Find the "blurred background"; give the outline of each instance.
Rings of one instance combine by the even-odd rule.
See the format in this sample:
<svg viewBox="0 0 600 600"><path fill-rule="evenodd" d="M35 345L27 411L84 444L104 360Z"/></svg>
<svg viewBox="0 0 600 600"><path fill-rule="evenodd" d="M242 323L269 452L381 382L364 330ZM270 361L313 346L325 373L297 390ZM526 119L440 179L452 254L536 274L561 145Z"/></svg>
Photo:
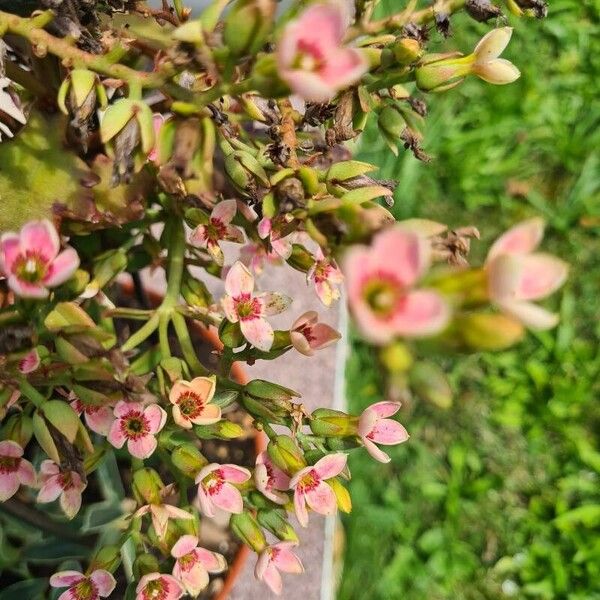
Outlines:
<svg viewBox="0 0 600 600"><path fill-rule="evenodd" d="M505 56L522 70L522 79L506 87L493 87L473 78L445 94L427 96L429 111L423 147L435 160L423 165L406 152L396 159L382 143L375 128L363 138L361 157L382 167L378 177L399 179L393 211L398 218L420 216L447 222L450 226L477 225L483 240L472 245L472 253L480 256L499 233L520 219L540 214L548 221L544 248L573 264L569 282L556 298L562 321L555 331L529 335L524 343L505 353L427 357L448 374L448 382L433 381L405 400L400 419L411 433L410 442L391 449L392 462L383 466L364 453L351 454L353 513L345 516L346 552L339 600L474 600L514 598L589 600L600 598L600 403L600 302L600 3L596 0L552 0L546 21L509 19L516 29ZM378 356L355 339L347 368L347 397L353 413L387 396ZM454 20L454 34L446 43L434 32L440 52L447 48L469 51L490 26L477 25L462 14ZM398 10L398 0L391 0L386 7Z"/></svg>

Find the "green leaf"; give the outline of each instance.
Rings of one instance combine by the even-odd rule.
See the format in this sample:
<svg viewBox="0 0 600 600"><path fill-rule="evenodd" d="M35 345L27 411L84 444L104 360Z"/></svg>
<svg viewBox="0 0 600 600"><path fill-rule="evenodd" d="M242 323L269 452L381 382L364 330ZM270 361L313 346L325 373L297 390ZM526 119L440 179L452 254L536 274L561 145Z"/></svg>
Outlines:
<svg viewBox="0 0 600 600"><path fill-rule="evenodd" d="M50 562L57 563L67 559L81 558L86 556L90 553L90 548L82 544L70 541L65 541L58 538L46 538L46 539L26 547L23 553L23 559L35 562Z"/></svg>
<svg viewBox="0 0 600 600"><path fill-rule="evenodd" d="M19 582L9 586L0 591L0 600L14 600L17 598L21 598L29 600L44 600L44 593L47 588L48 582L47 578L38 578Z"/></svg>

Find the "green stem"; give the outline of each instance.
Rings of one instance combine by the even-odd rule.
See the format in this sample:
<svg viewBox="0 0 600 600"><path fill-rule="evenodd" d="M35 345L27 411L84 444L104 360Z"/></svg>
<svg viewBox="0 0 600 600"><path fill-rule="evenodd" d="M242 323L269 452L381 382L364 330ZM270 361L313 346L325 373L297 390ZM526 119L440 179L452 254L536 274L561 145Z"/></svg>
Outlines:
<svg viewBox="0 0 600 600"><path fill-rule="evenodd" d="M171 352L170 347L168 336L168 329L169 323L171 319L171 311L159 311L159 323L158 327L159 335L159 344L160 348L161 358L167 358L171 356Z"/></svg>
<svg viewBox="0 0 600 600"><path fill-rule="evenodd" d="M185 319L179 312L174 312L172 316L172 320L181 348L184 357L193 373L197 375L207 375L209 372L199 361L193 345Z"/></svg>
<svg viewBox="0 0 600 600"><path fill-rule="evenodd" d="M168 261L169 259L167 290L163 303L161 307L170 308L174 307L179 298L184 269L184 260L186 247L185 232L183 222L178 218L176 222L172 224Z"/></svg>
<svg viewBox="0 0 600 600"><path fill-rule="evenodd" d="M124 353L130 351L145 341L155 331L159 324L159 314L155 313L146 324L133 334L123 345L121 349Z"/></svg>

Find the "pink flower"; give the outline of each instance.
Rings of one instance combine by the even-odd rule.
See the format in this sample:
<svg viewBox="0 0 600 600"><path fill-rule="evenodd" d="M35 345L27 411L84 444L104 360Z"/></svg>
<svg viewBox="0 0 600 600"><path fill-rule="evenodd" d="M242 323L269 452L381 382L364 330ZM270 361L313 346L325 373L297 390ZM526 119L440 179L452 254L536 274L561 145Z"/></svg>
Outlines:
<svg viewBox="0 0 600 600"><path fill-rule="evenodd" d="M0 441L0 502L4 502L13 496L18 490L21 485L35 486L36 482L36 477L34 469L31 463L23 458L23 448L16 442L10 440Z"/></svg>
<svg viewBox="0 0 600 600"><path fill-rule="evenodd" d="M411 290L412 286L428 268L431 250L429 242L423 237L401 226L392 226L376 236L371 247L354 246L347 252L344 263L344 270L347 276L349 303L358 326L365 338L376 344L386 344L398 335L416 337L432 335L442 330L450 318L450 309L440 294L432 290Z"/></svg>
<svg viewBox="0 0 600 600"><path fill-rule="evenodd" d="M77 571L61 571L51 576L50 581L50 586L57 588L66 587L70 588L59 596L58 600L97 600L102 597L108 597L113 591L116 585L114 577L107 571L99 568L87 576Z"/></svg>
<svg viewBox="0 0 600 600"><path fill-rule="evenodd" d="M398 412L400 408L400 403L385 401L374 404L365 409L361 415L359 420L358 433L364 445L371 456L380 462L385 463L390 462L391 458L374 444L395 445L404 442L409 438L407 431L401 424L391 419L385 418L391 416Z"/></svg>
<svg viewBox="0 0 600 600"><path fill-rule="evenodd" d="M19 371L23 374L28 374L33 372L39 368L40 364L40 357L36 349L34 348L27 353L19 362L18 367Z"/></svg>
<svg viewBox="0 0 600 600"><path fill-rule="evenodd" d="M289 549L297 546L296 542L288 541L283 541L267 547L260 555L255 566L255 577L260 581L264 581L275 594L280 595L282 591L282 580L279 571L297 574L304 572L304 568L298 556Z"/></svg>
<svg viewBox="0 0 600 600"><path fill-rule="evenodd" d="M60 242L58 234L51 222L47 220L32 221L23 226L19 234L11 232L3 234L0 239L0 268L8 278L8 286L20 297L43 299L47 297L49 293L48 289L58 286L70 279L79 265L79 259L75 250L69 247L60 253Z"/></svg>
<svg viewBox="0 0 600 600"><path fill-rule="evenodd" d="M263 244L256 242L250 242L242 247L240 251L240 261L251 270L258 275L264 270L265 262L274 265L279 265L283 264L282 258L274 251L267 251Z"/></svg>
<svg viewBox="0 0 600 600"><path fill-rule="evenodd" d="M245 240L242 231L238 228L230 224L236 213L237 207L237 201L233 199L222 201L215 206L207 223L198 225L192 234L191 239L193 244L206 248L212 257L219 266L223 266L224 258L223 253L218 242L225 240L241 243Z"/></svg>
<svg viewBox="0 0 600 600"><path fill-rule="evenodd" d="M339 299L340 293L337 287L343 280L343 275L334 260L325 257L321 249L319 247L315 255L315 262L307 274L307 280L314 280L315 289L318 296L322 303L326 306L330 306L332 302Z"/></svg>
<svg viewBox="0 0 600 600"><path fill-rule="evenodd" d="M159 539L164 538L167 532L168 524L168 519L180 519L189 520L195 518L191 514L175 506L167 504L150 504L140 507L134 514L135 518L150 513L154 529Z"/></svg>
<svg viewBox="0 0 600 600"><path fill-rule="evenodd" d="M80 509L82 500L81 495L86 486L78 473L74 471L61 470L58 465L51 460L44 460L40 466L41 487L37 499L38 503L48 503L53 501L60 497L60 505L64 513L69 519L73 519Z"/></svg>
<svg viewBox="0 0 600 600"><path fill-rule="evenodd" d="M195 597L208 585L209 580L208 573L218 573L224 571L227 566L225 559L221 554L215 553L198 546L198 538L192 535L183 535L174 545L171 550L171 554L176 560L172 573L175 578L182 583L188 594Z"/></svg>
<svg viewBox="0 0 600 600"><path fill-rule="evenodd" d="M314 311L308 311L302 315L294 322L290 331L290 336L292 344L297 351L307 356L313 356L315 351L326 347L334 343L341 338L341 334L330 326L326 324L318 322L318 314Z"/></svg>
<svg viewBox="0 0 600 600"><path fill-rule="evenodd" d="M556 257L543 253L533 252L539 245L543 237L544 223L540 218L533 218L517 225L502 235L493 245L489 251L485 267L488 275L488 286L490 298L502 311L519 320L525 325L533 329L550 329L558 323L558 316L529 301L545 298L562 286L568 274L568 265Z"/></svg>
<svg viewBox="0 0 600 600"><path fill-rule="evenodd" d="M279 293L268 292L253 296L254 277L242 263L238 261L232 266L227 275L225 283L226 296L221 300L223 309L228 320L234 323L239 322L242 333L248 342L260 350L269 352L274 340L274 332L271 326L264 317L281 313L290 305L291 299Z"/></svg>
<svg viewBox="0 0 600 600"><path fill-rule="evenodd" d="M267 498L278 504L286 504L288 501L288 496L280 490L289 490L290 479L287 474L277 467L271 460L267 452L263 451L257 455L254 478L257 489Z"/></svg>
<svg viewBox="0 0 600 600"><path fill-rule="evenodd" d="M80 399L75 399L70 404L72 408L76 411L78 415L84 414L87 426L93 431L103 436L107 436L114 420L113 409L112 407L105 405L104 406L87 404L83 403Z"/></svg>
<svg viewBox="0 0 600 600"><path fill-rule="evenodd" d="M360 50L343 46L343 40L348 24L347 13L341 2L332 2L325 4L315 4L303 12L300 17L286 26L277 49L277 59L280 76L288 83L292 91L308 101L323 103L332 99L338 91L347 87L358 81L368 68L367 62Z"/></svg>
<svg viewBox="0 0 600 600"><path fill-rule="evenodd" d="M261 239L265 239L268 237L272 249L272 253L284 260L286 260L291 256L293 248L294 235L293 233L282 237L280 233L273 228L273 223L271 219L264 217L258 224L257 231Z"/></svg>
<svg viewBox="0 0 600 600"><path fill-rule="evenodd" d="M347 457L344 453L329 454L322 458L313 466L309 466L302 469L293 476L290 482L290 489L294 489L294 503L296 515L300 524L305 528L308 523L308 515L306 504L314 511L323 515L331 515L335 513L337 506L336 496L326 481L340 474L346 466Z"/></svg>
<svg viewBox="0 0 600 600"><path fill-rule="evenodd" d="M175 383L170 391L169 398L173 406L172 412L175 423L184 428L190 429L193 424L206 425L218 422L221 418L221 408L215 404L211 402L215 392L216 384L214 377L198 377L189 382L181 379Z"/></svg>
<svg viewBox="0 0 600 600"><path fill-rule="evenodd" d="M139 403L119 401L114 409L115 420L111 426L107 439L115 448L121 448L126 441L128 450L134 457L142 459L148 458L156 450L157 442L155 436L164 426L167 418L166 412L156 404L145 406Z"/></svg>
<svg viewBox="0 0 600 600"><path fill-rule="evenodd" d="M150 573L141 578L136 589L136 600L177 600L183 596L184 590L180 583L171 575L158 573Z"/></svg>
<svg viewBox="0 0 600 600"><path fill-rule="evenodd" d="M245 468L230 464L219 464L213 463L204 467L198 474L195 480L198 485L198 500L203 513L208 517L214 517L214 506L230 513L238 514L243 511L243 501L240 491L233 484L242 484L250 479L251 473Z"/></svg>

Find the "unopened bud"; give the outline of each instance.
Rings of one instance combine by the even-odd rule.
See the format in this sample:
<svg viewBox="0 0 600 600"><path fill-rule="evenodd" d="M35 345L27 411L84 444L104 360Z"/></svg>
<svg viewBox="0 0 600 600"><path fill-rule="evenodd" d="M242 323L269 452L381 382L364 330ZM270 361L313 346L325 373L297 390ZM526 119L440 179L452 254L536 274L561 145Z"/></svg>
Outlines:
<svg viewBox="0 0 600 600"><path fill-rule="evenodd" d="M284 435L279 435L269 442L267 449L269 456L276 466L288 473L294 473L305 467L306 463L302 452L294 440L290 436Z"/></svg>
<svg viewBox="0 0 600 600"><path fill-rule="evenodd" d="M419 59L423 54L423 50L419 41L413 38L398 38L390 47L393 53L396 62L401 65L409 65Z"/></svg>
<svg viewBox="0 0 600 600"><path fill-rule="evenodd" d="M90 564L90 573L98 569L102 569L111 572L115 571L121 561L120 554L120 550L118 546L104 546L97 551Z"/></svg>
<svg viewBox="0 0 600 600"><path fill-rule="evenodd" d="M152 573L160 572L160 567L157 559L153 554L145 553L138 556L135 560L133 566L133 572L136 579L141 579L145 575Z"/></svg>
<svg viewBox="0 0 600 600"><path fill-rule="evenodd" d="M523 325L518 321L508 316L500 314L471 313L459 318L456 324L456 328L460 333L462 338L469 348L476 350L502 350L514 345L523 338L525 331Z"/></svg>
<svg viewBox="0 0 600 600"><path fill-rule="evenodd" d="M133 477L132 491L138 503L143 505L148 504L156 504L160 503L160 493L164 485L159 475L154 469L146 468L135 470Z"/></svg>
<svg viewBox="0 0 600 600"><path fill-rule="evenodd" d="M294 529L285 517L286 513L279 509L275 509L271 510L259 510L257 516L258 521L261 526L269 531L279 539L282 540L299 542L298 537Z"/></svg>
<svg viewBox="0 0 600 600"><path fill-rule="evenodd" d="M256 520L249 512L244 512L240 514L233 514L229 524L232 531L241 541L258 554L265 548L267 542L264 533Z"/></svg>
<svg viewBox="0 0 600 600"><path fill-rule="evenodd" d="M358 418L337 410L321 408L316 410L312 413L309 425L312 432L316 435L326 437L345 437L357 434L358 426Z"/></svg>
<svg viewBox="0 0 600 600"><path fill-rule="evenodd" d="M209 463L196 447L191 444L183 444L175 449L172 453L171 458L172 462L178 469L189 477L193 479L203 467Z"/></svg>
<svg viewBox="0 0 600 600"><path fill-rule="evenodd" d="M228 14L224 24L223 37L225 44L235 56L255 55L265 43L273 21L276 5L273 0L238 0Z"/></svg>
<svg viewBox="0 0 600 600"><path fill-rule="evenodd" d="M337 478L333 478L327 481L327 482L333 490L335 495L338 507L341 512L348 513L352 512L352 504L351 497L348 491Z"/></svg>
<svg viewBox="0 0 600 600"><path fill-rule="evenodd" d="M3 440L11 440L16 442L23 448L27 446L33 434L33 426L31 417L23 413L19 413L13 415L7 420L2 429L2 434L1 436Z"/></svg>
<svg viewBox="0 0 600 600"><path fill-rule="evenodd" d="M380 353L380 359L387 370L391 373L405 372L413 365L414 359L407 345L398 341L399 342L394 342L382 349Z"/></svg>
<svg viewBox="0 0 600 600"><path fill-rule="evenodd" d="M238 438L244 435L244 429L239 424L231 422L227 420L222 420L216 423L208 425L196 425L193 430L200 439L215 439L228 440Z"/></svg>
<svg viewBox="0 0 600 600"><path fill-rule="evenodd" d="M417 87L423 91L438 92L450 89L461 83L467 75L471 74L474 61L473 55L465 56L454 54L447 55L426 55L422 60L420 65L415 72Z"/></svg>

